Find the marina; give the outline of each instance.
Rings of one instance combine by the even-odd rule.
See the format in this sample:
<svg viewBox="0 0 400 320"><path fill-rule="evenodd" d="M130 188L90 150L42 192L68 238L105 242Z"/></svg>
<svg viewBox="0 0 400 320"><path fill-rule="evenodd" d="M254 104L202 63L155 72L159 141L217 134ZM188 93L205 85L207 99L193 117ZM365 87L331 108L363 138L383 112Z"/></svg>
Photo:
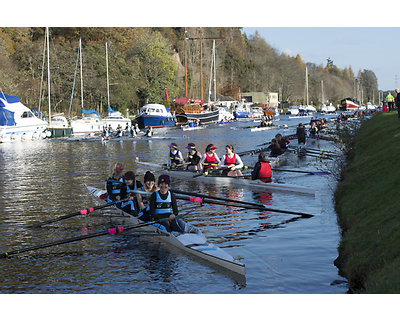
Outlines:
<svg viewBox="0 0 400 320"><path fill-rule="evenodd" d="M332 201L332 192L335 182L326 177L296 173L273 171L273 177L284 184L315 187L315 195L249 189L242 186L207 183L193 179L182 179L172 176L172 189L211 195L220 198L265 205L284 210L302 212L314 216L309 218L265 210L207 203L196 208L196 212L181 218L201 231L210 243L246 265L245 278L235 272L223 271L197 257L165 243L164 237L124 233L70 243L12 257L3 261L3 274L12 280L22 276L24 281L3 282L0 287L2 293L186 293L346 293L346 282L339 276L333 262L337 255L337 246L340 236ZM64 138L34 141L30 143L0 144L1 177L9 189L0 201L1 252L97 232L111 227L116 217L113 210L104 209L39 228L27 229L23 227L98 204L85 185L104 190L103 182L107 177L110 164L114 161L121 161L128 170L133 170L141 182L144 172L134 160L137 155L143 162L165 163L169 144L175 141L183 151L188 142L194 142L201 153L211 141L217 148L217 153L222 156L226 143L232 143L237 153L269 141L279 132L284 135L293 133L294 120L281 115L281 123L288 125L287 129L281 127L266 131L261 135L242 128L247 124L240 121L223 125L209 125L206 129L184 132L166 128L156 129L153 137L147 140L135 139L123 139L104 143L99 139L85 143ZM317 171L315 158L299 157L291 155L280 162L277 168ZM332 149L332 142L310 140L309 148ZM253 166L258 154L241 156L246 166ZM50 264L54 267L45 279L37 278L43 267ZM61 187L53 189L51 197L42 192L55 182ZM179 199L181 209L193 204ZM12 191L21 188L25 191L19 194ZM11 162L16 170L10 175ZM91 268L81 268L82 264L89 264ZM223 134L229 131L229 139Z"/></svg>

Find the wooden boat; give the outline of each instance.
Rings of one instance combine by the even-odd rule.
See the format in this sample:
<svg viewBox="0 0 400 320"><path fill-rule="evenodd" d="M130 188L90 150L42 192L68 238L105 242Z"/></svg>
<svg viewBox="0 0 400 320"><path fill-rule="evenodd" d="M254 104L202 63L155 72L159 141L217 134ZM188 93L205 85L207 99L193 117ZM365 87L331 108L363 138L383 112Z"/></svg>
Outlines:
<svg viewBox="0 0 400 320"><path fill-rule="evenodd" d="M193 171L168 169L164 166L160 164L155 164L147 162L141 162L136 159L136 163L139 168L143 170L156 171L160 174L165 173L173 177L181 179L195 179L200 181L214 184L218 183L226 185L233 185L241 187L245 187L261 189L269 191L279 191L301 193L315 195L315 189L308 187L290 184L272 182L270 183L265 183L259 180L252 180L246 177L232 177L213 175L207 175ZM280 157L274 158L275 162L274 167L279 160L280 162Z"/></svg>
<svg viewBox="0 0 400 320"><path fill-rule="evenodd" d="M153 225L146 225L138 229L154 235L163 235L157 238L180 249L228 270L244 276L245 274L245 265L231 256L220 248L209 242L207 240L200 230L191 226L196 232L182 233L182 234L175 232L169 233L158 228ZM115 207L111 208L119 213L114 219L115 222L123 223L125 225L132 225L142 223L144 222L139 219L130 215ZM106 194L106 190L102 190L94 187L86 186L90 193L105 203L105 200L101 200L102 196ZM186 223L189 228L190 230L190 225Z"/></svg>

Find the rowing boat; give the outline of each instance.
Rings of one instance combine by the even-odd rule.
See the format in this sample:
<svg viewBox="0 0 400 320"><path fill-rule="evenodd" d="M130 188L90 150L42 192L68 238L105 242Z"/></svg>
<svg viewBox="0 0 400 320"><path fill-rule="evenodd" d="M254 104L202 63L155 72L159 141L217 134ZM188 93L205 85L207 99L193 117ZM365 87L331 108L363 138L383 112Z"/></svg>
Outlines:
<svg viewBox="0 0 400 320"><path fill-rule="evenodd" d="M159 239L176 247L182 250L226 269L244 276L245 274L245 265L224 251L220 248L209 242L199 229L192 227L197 232L183 233L179 233L175 232L169 233L158 228L153 225L146 225L140 228L141 231L156 235L160 235ZM114 218L116 222L132 225L142 223L144 222L139 219L130 215L115 207L111 208L119 213ZM105 200L101 200L102 195L106 194L106 190L99 189L94 187L86 186L90 193L105 203ZM185 223L190 228L190 224Z"/></svg>
<svg viewBox="0 0 400 320"><path fill-rule="evenodd" d="M254 127L250 128L250 131L253 132L263 131L267 130L274 129L277 127L275 126L267 126L263 127Z"/></svg>
<svg viewBox="0 0 400 320"><path fill-rule="evenodd" d="M219 183L225 185L233 185L243 187L262 189L268 191L278 191L300 193L315 195L315 189L308 187L290 184L273 182L265 183L260 180L252 180L245 177L232 177L202 174L194 171L169 169L159 164L155 164L147 162L141 162L136 159L136 163L139 168L143 170L156 171L160 173L160 174L165 173L177 178L184 180L191 179L195 179L200 181L214 184Z"/></svg>

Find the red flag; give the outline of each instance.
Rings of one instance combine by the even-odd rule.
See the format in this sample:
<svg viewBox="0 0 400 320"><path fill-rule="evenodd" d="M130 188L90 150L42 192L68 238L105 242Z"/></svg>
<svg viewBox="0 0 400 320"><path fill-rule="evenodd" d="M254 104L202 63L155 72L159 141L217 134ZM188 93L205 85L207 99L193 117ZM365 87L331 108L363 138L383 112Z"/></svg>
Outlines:
<svg viewBox="0 0 400 320"><path fill-rule="evenodd" d="M166 86L165 88L165 92L167 105L169 105L168 94Z"/></svg>

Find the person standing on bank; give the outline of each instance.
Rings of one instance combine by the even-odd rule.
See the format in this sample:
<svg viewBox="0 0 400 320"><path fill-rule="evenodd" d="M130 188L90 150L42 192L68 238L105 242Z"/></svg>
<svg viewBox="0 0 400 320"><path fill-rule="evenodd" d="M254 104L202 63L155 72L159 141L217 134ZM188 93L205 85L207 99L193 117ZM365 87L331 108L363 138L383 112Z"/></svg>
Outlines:
<svg viewBox="0 0 400 320"><path fill-rule="evenodd" d="M389 92L385 99L388 104L388 110L389 112L393 110L394 110L394 98L391 94L390 92Z"/></svg>
<svg viewBox="0 0 400 320"><path fill-rule="evenodd" d="M396 96L395 101L398 113L398 118L400 121L400 89L398 88L396 88Z"/></svg>
<svg viewBox="0 0 400 320"><path fill-rule="evenodd" d="M175 231L182 233L184 232L184 225L182 228L179 224L179 220L175 219L176 215L178 215L178 209L175 194L168 190L171 183L170 176L165 174L161 174L158 179L158 184L159 190L153 193L150 198L150 214L153 220L157 220L166 218L170 218L166 221L163 221L159 223L161 229L168 232Z"/></svg>

